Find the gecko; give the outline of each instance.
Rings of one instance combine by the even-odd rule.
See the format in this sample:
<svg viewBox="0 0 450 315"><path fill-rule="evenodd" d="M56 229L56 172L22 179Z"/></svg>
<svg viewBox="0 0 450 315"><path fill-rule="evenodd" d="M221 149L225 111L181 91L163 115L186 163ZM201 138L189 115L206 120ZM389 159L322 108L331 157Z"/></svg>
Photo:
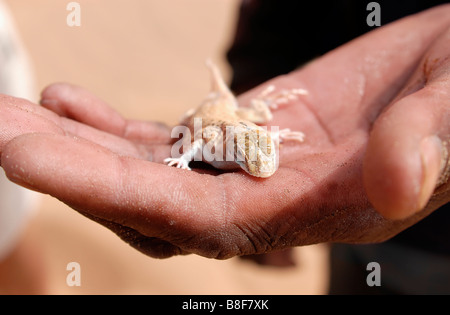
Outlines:
<svg viewBox="0 0 450 315"><path fill-rule="evenodd" d="M250 106L245 107L241 106L225 82L219 69L211 60L207 60L206 64L210 71L212 80L212 86L210 92L198 107L187 111L180 120L180 124L188 128L187 147L179 157L171 157L164 160L167 165L183 169L190 170L189 163L200 154L200 160L208 163L215 168L223 170L242 169L251 176L266 178L274 174L278 167L278 150L280 142L288 140L303 142L305 137L303 132L286 129L273 128L269 131L261 125L268 123L273 117L272 110L277 109L279 105L288 103L301 95L307 95L309 91L302 89L283 90L277 93L275 86L270 85L266 88L255 98L250 101Z"/></svg>

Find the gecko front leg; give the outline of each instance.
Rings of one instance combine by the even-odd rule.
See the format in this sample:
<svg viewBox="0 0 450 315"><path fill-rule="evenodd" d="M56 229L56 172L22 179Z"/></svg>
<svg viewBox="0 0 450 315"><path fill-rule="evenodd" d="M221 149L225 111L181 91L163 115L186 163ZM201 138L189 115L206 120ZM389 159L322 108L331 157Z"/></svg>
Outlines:
<svg viewBox="0 0 450 315"><path fill-rule="evenodd" d="M190 149L182 154L179 158L167 158L163 161L169 166L175 166L178 168L182 169L191 170L191 169L188 165L194 158L198 152L202 150L204 140L202 139L198 139L191 143Z"/></svg>

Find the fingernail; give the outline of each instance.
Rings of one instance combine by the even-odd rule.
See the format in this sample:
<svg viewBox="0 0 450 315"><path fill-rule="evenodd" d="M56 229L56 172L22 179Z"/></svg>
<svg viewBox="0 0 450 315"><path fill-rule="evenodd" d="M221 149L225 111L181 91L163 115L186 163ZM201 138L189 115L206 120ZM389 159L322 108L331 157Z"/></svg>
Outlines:
<svg viewBox="0 0 450 315"><path fill-rule="evenodd" d="M442 142L439 137L435 136L431 136L422 140L420 144L420 150L422 166L422 177L421 186L419 194L418 206L419 210L423 209L425 207L433 193L437 185L440 175L442 168L442 157L443 147Z"/></svg>

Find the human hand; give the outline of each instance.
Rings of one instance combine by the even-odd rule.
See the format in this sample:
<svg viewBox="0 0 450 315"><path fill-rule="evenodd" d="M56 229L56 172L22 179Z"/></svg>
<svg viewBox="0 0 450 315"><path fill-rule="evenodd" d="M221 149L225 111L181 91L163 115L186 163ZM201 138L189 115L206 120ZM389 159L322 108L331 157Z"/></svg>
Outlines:
<svg viewBox="0 0 450 315"><path fill-rule="evenodd" d="M280 150L280 169L269 179L257 179L241 172L227 173L184 171L159 164L170 152L169 130L155 123L127 122L105 104L84 90L68 85L53 85L43 92L42 108L25 101L4 96L0 101L0 142L1 164L12 181L29 188L53 195L81 213L109 228L131 245L150 256L161 257L192 253L208 257L221 258L265 252L296 246L324 242L378 242L389 238L418 221L450 200L447 178L443 174L448 174L449 124L450 92L450 6L442 6L389 25L345 45L295 72L267 83L282 88L306 88L310 95L275 112L273 125L302 131L307 135L305 144L286 144ZM265 87L260 87L239 98L243 104Z"/></svg>

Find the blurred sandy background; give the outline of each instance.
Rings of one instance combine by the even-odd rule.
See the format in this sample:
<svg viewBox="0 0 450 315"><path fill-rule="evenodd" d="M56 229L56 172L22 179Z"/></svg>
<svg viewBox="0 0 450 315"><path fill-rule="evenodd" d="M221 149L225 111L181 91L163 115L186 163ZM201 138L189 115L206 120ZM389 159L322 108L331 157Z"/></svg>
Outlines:
<svg viewBox="0 0 450 315"><path fill-rule="evenodd" d="M232 39L239 4L239 0L111 0L77 0L81 7L81 27L70 27L66 24L68 0L7 0L34 66L38 92L51 82L64 81L84 86L108 102L123 115L129 118L155 120L173 124L185 110L197 105L209 88L209 76L203 63L210 56L229 78L229 71L224 55ZM112 232L88 220L55 199L45 196L26 236L33 241L35 251L41 255L42 263L35 266L47 281L47 293L54 294L317 294L326 292L328 274L326 249L322 246L312 246L296 249L297 267L284 269L260 266L236 258L225 261L217 261L195 256L181 257L159 260L146 257L119 240ZM81 265L81 287L66 286L67 264L74 261ZM29 259L40 261L37 256ZM40 98L37 92L34 102Z"/></svg>

